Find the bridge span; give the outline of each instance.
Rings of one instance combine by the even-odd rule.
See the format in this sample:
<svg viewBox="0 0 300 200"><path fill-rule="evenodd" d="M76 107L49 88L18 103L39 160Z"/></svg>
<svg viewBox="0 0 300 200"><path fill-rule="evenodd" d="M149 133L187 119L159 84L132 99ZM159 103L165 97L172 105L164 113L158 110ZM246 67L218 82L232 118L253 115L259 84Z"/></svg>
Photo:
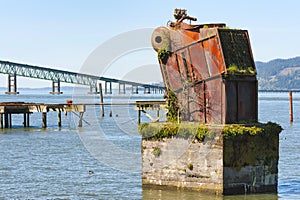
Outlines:
<svg viewBox="0 0 300 200"><path fill-rule="evenodd" d="M5 61L0 61L0 73L4 74L8 74L8 89L6 94L18 94L17 87L17 76L39 79L48 80L52 81L52 90L51 94L61 94L60 86L60 82L68 83L72 84L85 85L90 87L90 93L99 93L100 89L102 90L101 82L105 83L104 91L105 89L105 94L112 94L112 83L116 83L119 84L119 93L125 93L126 89L126 85L132 87L132 93L138 93L139 87L144 89L144 93L162 93L165 91L165 87L155 85L140 83L135 82L104 77L86 74L55 69L43 67L24 64Z"/></svg>

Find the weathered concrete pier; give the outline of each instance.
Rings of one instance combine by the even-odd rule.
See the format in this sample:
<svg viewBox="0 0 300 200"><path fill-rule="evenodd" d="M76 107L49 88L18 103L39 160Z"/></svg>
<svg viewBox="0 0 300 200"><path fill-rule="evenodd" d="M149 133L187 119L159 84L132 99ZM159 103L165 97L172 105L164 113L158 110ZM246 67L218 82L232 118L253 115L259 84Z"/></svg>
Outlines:
<svg viewBox="0 0 300 200"><path fill-rule="evenodd" d="M47 127L47 113L53 111L58 113L57 118L58 116L58 126L61 127L61 113L72 112L78 112L79 114L79 119L78 126L81 127L82 125L83 115L85 111L85 105L83 104L47 104L35 103L13 102L4 102L0 103L0 128L12 128L12 115L15 114L23 114L24 116L24 127L29 127L30 125L30 114L36 112L42 113L41 117L42 127L45 128Z"/></svg>

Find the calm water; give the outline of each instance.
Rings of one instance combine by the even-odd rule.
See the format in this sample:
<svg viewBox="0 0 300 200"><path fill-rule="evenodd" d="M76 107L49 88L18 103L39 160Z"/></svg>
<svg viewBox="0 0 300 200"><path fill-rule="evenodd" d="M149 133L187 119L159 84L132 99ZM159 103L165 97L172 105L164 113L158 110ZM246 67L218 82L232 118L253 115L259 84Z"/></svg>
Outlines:
<svg viewBox="0 0 300 200"><path fill-rule="evenodd" d="M168 191L141 189L141 162L140 147L141 139L137 132L136 117L137 113L131 106L105 107L105 118L100 117L100 107L88 107L84 117L83 128L77 128L78 118L74 113L68 113L62 117L62 128L57 128L57 113L48 113L48 125L47 129L41 129L41 113L33 113L30 118L31 128L22 128L22 115L13 115L13 129L0 130L0 199L142 199L224 199L228 200L245 199L300 199L300 158L299 154L300 144L300 94L294 93L294 124L289 124L289 102L287 93L260 93L259 98L259 120L263 122L272 121L281 124L284 129L280 136L279 184L278 189L279 195L257 195L218 197L200 194L196 192ZM0 101L15 101L34 102L63 103L68 99L73 99L74 103L87 102L99 102L98 97L78 94L70 90L69 93L58 96L47 95L48 91L25 91L16 96L0 95ZM146 97L141 95L129 96L119 96L114 97L106 96L105 102L122 102L127 101L160 99L159 95ZM108 117L111 110L113 117ZM147 121L144 117L141 121Z"/></svg>

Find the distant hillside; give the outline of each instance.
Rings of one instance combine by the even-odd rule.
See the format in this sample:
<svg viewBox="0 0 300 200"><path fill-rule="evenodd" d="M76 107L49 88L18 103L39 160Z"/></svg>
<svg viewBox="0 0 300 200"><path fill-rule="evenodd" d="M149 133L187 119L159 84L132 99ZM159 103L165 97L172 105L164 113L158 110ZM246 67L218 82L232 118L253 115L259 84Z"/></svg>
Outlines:
<svg viewBox="0 0 300 200"><path fill-rule="evenodd" d="M268 62L255 62L257 70L258 84L259 89L262 90L279 90L277 89L286 90L293 90L291 89L299 90L300 88L300 57L294 57L296 58L284 59L278 59L272 60Z"/></svg>

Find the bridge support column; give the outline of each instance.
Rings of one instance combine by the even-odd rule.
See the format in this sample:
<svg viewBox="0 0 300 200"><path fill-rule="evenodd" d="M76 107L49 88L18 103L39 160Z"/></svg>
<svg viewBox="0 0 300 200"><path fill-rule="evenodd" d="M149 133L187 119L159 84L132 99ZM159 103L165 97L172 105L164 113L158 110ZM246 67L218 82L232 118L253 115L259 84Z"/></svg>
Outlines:
<svg viewBox="0 0 300 200"><path fill-rule="evenodd" d="M105 94L112 94L112 82L105 81ZM109 82L109 92L107 86L107 85Z"/></svg>
<svg viewBox="0 0 300 200"><path fill-rule="evenodd" d="M125 83L119 83L119 94L126 94L126 92ZM121 87L122 85L122 89Z"/></svg>
<svg viewBox="0 0 300 200"><path fill-rule="evenodd" d="M52 92L49 93L52 94L62 94L62 92L60 90L60 80L54 81L53 79L52 84Z"/></svg>
<svg viewBox="0 0 300 200"><path fill-rule="evenodd" d="M8 74L8 91L4 94L19 94L19 92L17 92L17 80L15 72L14 74Z"/></svg>
<svg viewBox="0 0 300 200"><path fill-rule="evenodd" d="M150 94L151 92L150 91L150 87L144 87L144 94Z"/></svg>
<svg viewBox="0 0 300 200"><path fill-rule="evenodd" d="M155 88L151 88L153 89L152 92L153 94L157 94L157 92L158 88L154 87Z"/></svg>
<svg viewBox="0 0 300 200"><path fill-rule="evenodd" d="M134 85L132 85L132 94L138 94L138 86Z"/></svg>
<svg viewBox="0 0 300 200"><path fill-rule="evenodd" d="M88 94L99 94L98 89L96 84L94 85L90 85L90 92L89 90Z"/></svg>

